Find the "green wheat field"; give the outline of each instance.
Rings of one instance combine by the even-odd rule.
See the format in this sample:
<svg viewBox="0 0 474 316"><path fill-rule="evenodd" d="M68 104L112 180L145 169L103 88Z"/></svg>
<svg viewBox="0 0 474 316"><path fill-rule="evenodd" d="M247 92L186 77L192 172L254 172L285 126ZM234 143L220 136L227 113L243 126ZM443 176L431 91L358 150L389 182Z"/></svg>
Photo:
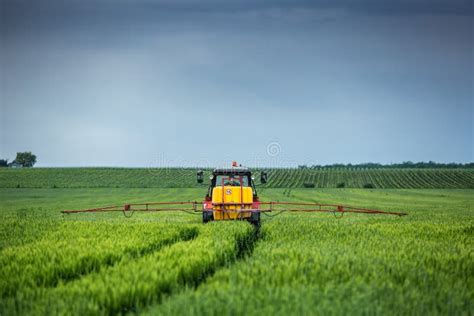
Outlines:
<svg viewBox="0 0 474 316"><path fill-rule="evenodd" d="M474 309L474 183L472 170L334 170L330 171L276 170L269 171L269 184L257 188L261 200L333 203L410 213L404 217L377 215L349 214L337 219L331 214L311 214L284 213L275 217L263 217L260 229L241 221L202 224L200 214L174 213L137 213L129 219L119 213L61 215L61 210L140 202L179 201L201 201L208 187L195 185L195 170L187 169L166 170L154 169L36 169L0 170L0 315L103 315L126 314L163 315L473 315ZM304 183L315 183L314 188L305 188ZM362 188L370 182L374 188ZM345 188L336 188L342 182Z"/></svg>

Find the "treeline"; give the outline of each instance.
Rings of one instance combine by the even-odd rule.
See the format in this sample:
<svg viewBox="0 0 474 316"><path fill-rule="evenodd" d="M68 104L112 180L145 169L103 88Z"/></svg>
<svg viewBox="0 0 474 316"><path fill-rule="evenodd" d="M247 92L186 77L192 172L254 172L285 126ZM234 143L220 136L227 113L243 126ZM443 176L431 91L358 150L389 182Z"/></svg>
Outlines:
<svg viewBox="0 0 474 316"><path fill-rule="evenodd" d="M417 162L405 161L407 162L388 164L372 163L348 164L344 164L340 163L324 165L313 165L309 166L305 165L299 165L298 169L361 169L379 169L383 168L390 169L402 169L404 168L409 169L413 168L420 169L467 169L474 168L474 162L468 163L438 163L433 161L423 162Z"/></svg>

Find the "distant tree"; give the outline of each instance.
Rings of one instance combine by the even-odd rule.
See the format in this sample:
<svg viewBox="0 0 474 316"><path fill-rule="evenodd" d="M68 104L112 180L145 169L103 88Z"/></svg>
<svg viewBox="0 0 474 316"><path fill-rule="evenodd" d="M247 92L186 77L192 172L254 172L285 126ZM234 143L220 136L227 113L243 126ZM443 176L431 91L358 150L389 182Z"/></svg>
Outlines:
<svg viewBox="0 0 474 316"><path fill-rule="evenodd" d="M36 155L35 155L30 152L18 152L16 157L15 161L20 164L24 167L33 167L33 166L36 162Z"/></svg>
<svg viewBox="0 0 474 316"><path fill-rule="evenodd" d="M8 165L8 159L0 159L0 167L7 167Z"/></svg>

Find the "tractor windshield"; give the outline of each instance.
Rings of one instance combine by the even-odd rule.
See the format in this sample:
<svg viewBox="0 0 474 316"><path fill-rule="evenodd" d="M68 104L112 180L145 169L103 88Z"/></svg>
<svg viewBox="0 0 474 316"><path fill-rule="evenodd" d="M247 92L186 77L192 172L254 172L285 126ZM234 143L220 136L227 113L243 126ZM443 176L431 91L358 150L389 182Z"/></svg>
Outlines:
<svg viewBox="0 0 474 316"><path fill-rule="evenodd" d="M249 181L247 176L235 175L217 175L215 185L218 186L223 186L221 185L230 186L239 186L248 187L249 185Z"/></svg>

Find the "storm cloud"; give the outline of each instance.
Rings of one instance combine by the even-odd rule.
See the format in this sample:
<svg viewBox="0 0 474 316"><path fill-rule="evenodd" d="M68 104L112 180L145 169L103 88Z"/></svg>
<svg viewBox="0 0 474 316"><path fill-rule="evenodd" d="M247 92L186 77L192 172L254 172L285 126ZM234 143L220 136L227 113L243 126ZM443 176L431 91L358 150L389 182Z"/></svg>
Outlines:
<svg viewBox="0 0 474 316"><path fill-rule="evenodd" d="M17 151L30 150L38 154L38 166L116 166L217 165L236 159L250 165L294 166L298 164L345 162L398 162L403 160L473 161L473 58L472 3L468 1L249 1L206 1L1 1L1 34L0 65L1 77L0 158L13 158ZM268 154L268 145L278 143L279 150L276 156Z"/></svg>

